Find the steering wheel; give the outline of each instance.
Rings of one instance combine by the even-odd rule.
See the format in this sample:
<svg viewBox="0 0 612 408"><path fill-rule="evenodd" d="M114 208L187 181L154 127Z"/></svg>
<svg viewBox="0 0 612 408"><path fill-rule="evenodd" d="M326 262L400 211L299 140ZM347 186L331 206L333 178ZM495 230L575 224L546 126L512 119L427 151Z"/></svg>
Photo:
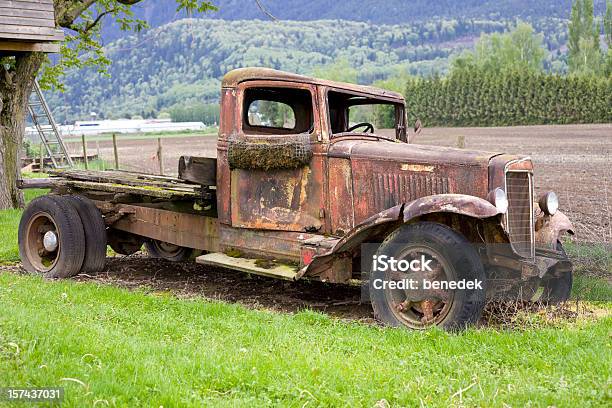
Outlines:
<svg viewBox="0 0 612 408"><path fill-rule="evenodd" d="M351 132L358 128L363 127L365 127L364 132L365 133L367 133L369 131L370 133L374 133L374 127L371 123L365 122L361 122L363 123L359 123L347 129L347 132Z"/></svg>

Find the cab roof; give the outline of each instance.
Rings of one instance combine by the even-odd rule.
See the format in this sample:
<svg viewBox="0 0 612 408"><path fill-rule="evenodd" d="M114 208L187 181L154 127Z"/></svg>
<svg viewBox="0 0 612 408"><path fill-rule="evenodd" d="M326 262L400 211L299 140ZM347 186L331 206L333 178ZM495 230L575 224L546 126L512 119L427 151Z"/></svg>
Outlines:
<svg viewBox="0 0 612 408"><path fill-rule="evenodd" d="M293 82L313 84L343 90L355 92L388 99L394 99L400 102L404 102L404 97L399 93L369 86L358 85L315 78L287 72L266 68L249 67L251 68L241 68L230 71L223 78L222 83L222 87L227 88L233 88L246 81L263 80L271 80Z"/></svg>

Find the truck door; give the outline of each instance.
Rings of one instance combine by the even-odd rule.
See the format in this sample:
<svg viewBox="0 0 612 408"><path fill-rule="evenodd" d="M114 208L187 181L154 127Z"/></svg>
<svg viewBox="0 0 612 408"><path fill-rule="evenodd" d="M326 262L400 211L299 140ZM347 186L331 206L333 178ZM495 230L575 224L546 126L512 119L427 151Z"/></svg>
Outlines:
<svg viewBox="0 0 612 408"><path fill-rule="evenodd" d="M323 224L323 213L321 199L323 168L320 122L317 108L315 87L310 85L275 81L256 81L243 83L238 89L238 106L240 121L237 132L228 139L228 161L231 171L231 219L233 227L308 232L319 232Z"/></svg>

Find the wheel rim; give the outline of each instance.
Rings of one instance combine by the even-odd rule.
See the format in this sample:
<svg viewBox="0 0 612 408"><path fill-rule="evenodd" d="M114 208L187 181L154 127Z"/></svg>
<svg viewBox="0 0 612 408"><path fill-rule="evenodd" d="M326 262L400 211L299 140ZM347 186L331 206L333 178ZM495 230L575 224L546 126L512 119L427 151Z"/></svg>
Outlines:
<svg viewBox="0 0 612 408"><path fill-rule="evenodd" d="M411 328L422 329L440 324L447 316L452 306L454 298L454 290L427 290L427 296L417 299L411 299L414 295L410 289L384 289L385 298L392 312L402 323ZM450 280L453 276L454 269L437 250L425 245L405 246L396 258L400 260L410 260L419 258L423 255L432 260L432 272L422 272L421 277L430 281L439 281ZM405 279L407 274L400 272L392 272L387 275L388 280L398 280Z"/></svg>
<svg viewBox="0 0 612 408"><path fill-rule="evenodd" d="M60 235L59 230L53 219L48 213L40 212L31 217L27 225L26 230L25 247L27 259L36 270L43 272L47 272L54 268L57 262L61 252Z"/></svg>

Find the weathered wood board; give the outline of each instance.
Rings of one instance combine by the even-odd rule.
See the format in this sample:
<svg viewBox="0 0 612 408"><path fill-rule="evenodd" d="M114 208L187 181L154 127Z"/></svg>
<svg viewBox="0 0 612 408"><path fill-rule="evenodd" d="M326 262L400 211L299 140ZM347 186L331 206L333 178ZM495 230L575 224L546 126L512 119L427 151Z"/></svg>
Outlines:
<svg viewBox="0 0 612 408"><path fill-rule="evenodd" d="M151 175L147 174L114 170L108 171L98 171L70 169L66 170L50 170L49 173L53 176L48 180L53 187L61 187L75 190L132 194L170 200L183 200L187 199L210 198L208 193L199 185L186 183L182 180L171 177Z"/></svg>
<svg viewBox="0 0 612 408"><path fill-rule="evenodd" d="M55 52L59 51L59 44L55 42L64 40L63 30L56 28L54 12L53 0L0 0L0 51L32 51Z"/></svg>

